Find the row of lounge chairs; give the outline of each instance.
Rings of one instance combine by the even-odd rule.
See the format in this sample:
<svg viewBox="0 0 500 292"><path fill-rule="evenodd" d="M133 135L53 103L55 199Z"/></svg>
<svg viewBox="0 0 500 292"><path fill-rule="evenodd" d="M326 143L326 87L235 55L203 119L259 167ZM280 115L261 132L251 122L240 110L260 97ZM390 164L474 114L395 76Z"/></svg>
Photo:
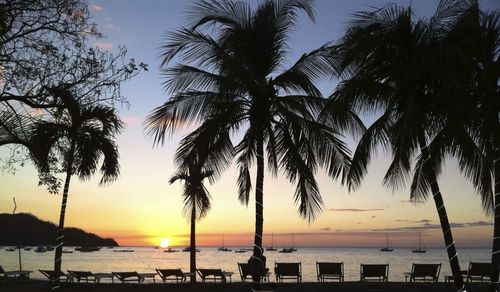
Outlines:
<svg viewBox="0 0 500 292"><path fill-rule="evenodd" d="M187 277L192 277L195 273L186 273L179 269L156 269L156 273L121 272L103 273L94 273L90 271L81 271L69 270L65 273L61 271L57 276L52 270L39 270L45 277L52 281L59 277L62 281L71 282L89 282L98 283L103 279L110 279L114 284L114 277L123 283L132 282L142 283L147 279L151 279L155 284L155 277L159 276L164 283L170 280L177 282L186 282ZM411 272L404 273L406 282L412 283L416 282L431 283L437 283L441 268L441 264L413 264ZM360 281L365 283L372 282L377 282L381 283L388 282L389 274L389 264L360 264ZM317 279L319 283L329 280L344 282L344 262L316 262ZM300 262L276 263L274 269L277 283L289 280L302 281L302 266ZM491 263L482 263L470 262L468 270L461 271L467 282L486 282L490 280ZM232 280L233 272L227 272L220 269L196 269L202 282L211 281L224 283ZM246 263L237 263L242 283L252 279L251 267ZM4 277L20 277L29 278L31 271L5 271L0 265L0 274ZM260 279L269 283L270 271ZM445 282L452 281L452 276L445 276Z"/></svg>

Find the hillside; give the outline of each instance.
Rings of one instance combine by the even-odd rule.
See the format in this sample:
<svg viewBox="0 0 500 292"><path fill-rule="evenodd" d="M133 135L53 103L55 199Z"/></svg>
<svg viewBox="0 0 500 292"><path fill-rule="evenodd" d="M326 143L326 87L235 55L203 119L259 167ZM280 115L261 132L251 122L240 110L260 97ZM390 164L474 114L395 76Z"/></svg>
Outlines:
<svg viewBox="0 0 500 292"><path fill-rule="evenodd" d="M41 220L31 214L21 213L16 215L6 214L0 214L0 245L3 246L12 246L17 245L17 239L16 230L19 237L19 241L21 245L33 246L41 244L46 245L54 245L57 232L57 226L50 222ZM118 244L113 238L102 238L95 234L86 232L78 228L69 227L65 229L65 233L64 246L79 246L83 245L100 246L118 246Z"/></svg>

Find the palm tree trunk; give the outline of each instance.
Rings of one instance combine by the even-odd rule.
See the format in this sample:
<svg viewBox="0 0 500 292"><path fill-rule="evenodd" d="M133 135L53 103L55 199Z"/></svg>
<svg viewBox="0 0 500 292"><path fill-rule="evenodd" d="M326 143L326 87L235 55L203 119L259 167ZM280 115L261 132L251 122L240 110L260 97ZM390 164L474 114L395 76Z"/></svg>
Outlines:
<svg viewBox="0 0 500 292"><path fill-rule="evenodd" d="M455 285L458 291L464 291L465 288L456 250L452 234L451 227L448 220L446 209L444 203L437 180L435 172L431 167L426 167L426 174L429 179L432 193L439 217L444 239L445 244ZM419 142L423 160L428 160L430 156L424 137L420 136Z"/></svg>
<svg viewBox="0 0 500 292"><path fill-rule="evenodd" d="M60 280L58 275L60 274L62 262L62 254L64 238L64 229L65 215L70 182L72 174L72 169L74 161L75 143L71 141L71 146L68 155L66 174L65 182L63 192L61 208L59 221L59 225L56 240L56 246L54 262L54 271L55 277L52 284L52 290L58 290L60 287Z"/></svg>
<svg viewBox="0 0 500 292"><path fill-rule="evenodd" d="M255 233L254 240L253 255L250 260L252 265L253 273L252 277L253 281L254 290L259 290L260 286L259 283L262 275L265 270L266 263L266 259L263 255L262 241L263 233L263 194L264 172L264 152L263 137L259 137L257 141L256 153L257 159L257 175L256 179L255 202Z"/></svg>
<svg viewBox="0 0 500 292"><path fill-rule="evenodd" d="M500 220L498 220L500 213L500 142L495 139L494 144L494 193L494 231L493 235L492 256L492 270L490 291L496 291L496 287L498 283L499 279L500 263Z"/></svg>
<svg viewBox="0 0 500 292"><path fill-rule="evenodd" d="M196 283L196 230L196 206L195 197L194 195L192 199L193 201L192 211L191 218L191 224L190 245L190 273L192 273L191 279L191 283Z"/></svg>

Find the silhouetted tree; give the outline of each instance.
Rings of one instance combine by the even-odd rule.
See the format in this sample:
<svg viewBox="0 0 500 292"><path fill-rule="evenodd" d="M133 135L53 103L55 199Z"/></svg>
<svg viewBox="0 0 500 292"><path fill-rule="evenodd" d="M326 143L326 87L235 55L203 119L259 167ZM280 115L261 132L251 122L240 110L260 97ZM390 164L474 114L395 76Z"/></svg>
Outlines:
<svg viewBox="0 0 500 292"><path fill-rule="evenodd" d="M211 197L210 194L203 184L204 180L213 176L213 171L204 171L202 167L195 161L189 161L190 166L187 172L176 172L171 178L169 182L171 184L177 181L182 181L184 185L182 194L184 203L183 212L190 222L190 272L194 274L191 277L191 283L196 283L196 221L205 217L211 207L210 201Z"/></svg>
<svg viewBox="0 0 500 292"><path fill-rule="evenodd" d="M384 185L397 188L409 181L413 162L419 150L422 162L431 159L428 148L429 140L443 127L451 98L442 94L446 92L443 88L443 54L449 29L469 4L465 1L453 1L443 0L439 4L433 17L429 19L414 19L412 7L406 8L390 5L374 11L357 13L348 30L336 50L339 57L337 65L346 78L339 86L333 96L334 101L341 101L360 111L377 112L382 113L367 130L359 142L352 160L352 166L345 180L351 190L358 187L367 170L367 166L376 147L380 145L392 153L392 161L384 178ZM440 169L437 164L418 163L414 170L414 178L411 190L411 198L417 201L426 200L430 191L433 197L438 213L452 272L457 289L463 289L463 281L451 229L437 179Z"/></svg>
<svg viewBox="0 0 500 292"><path fill-rule="evenodd" d="M83 105L104 102L109 104L126 103L126 99L121 94L120 89L121 83L133 77L142 69L148 70L145 64L126 59L126 47L121 47L114 53L100 50L89 46L89 40L98 40L101 36L95 24L91 22L87 2L83 0L8 0L0 2L0 82L0 127L7 122L1 118L17 115L22 120L29 119L33 122L64 108L64 102L54 95L52 89L62 87L70 87ZM26 133L27 129L10 129L11 133ZM12 161L23 161L24 156L17 155ZM22 147L11 152L23 154ZM25 122L16 124L24 127Z"/></svg>
<svg viewBox="0 0 500 292"><path fill-rule="evenodd" d="M163 73L166 79L164 85L170 98L164 105L155 109L147 119L148 132L156 142L163 142L167 133L171 133L193 122L202 123L183 145L186 150L193 149L196 143L206 143L207 139L216 139L217 147L210 149L214 154L208 162L209 167L215 171L223 171L235 155L237 155L239 198L242 203L248 204L252 186L250 168L256 161L255 198L255 231L253 255L250 260L253 268L253 280L257 283L265 270L265 260L262 247L263 225L263 209L265 153L269 169L274 177L281 169L290 181L297 184L294 199L298 205L300 217L313 220L322 209L322 201L314 175L319 166L325 166L331 176L335 178L347 169L350 163L349 152L336 129L319 124L314 120L324 101L313 81L332 73L332 65L322 49L305 54L287 70L278 72L283 66L287 51L288 34L295 26L299 12L304 11L312 20L314 15L312 2L304 0L262 1L253 12L249 4L241 2L206 0L197 2L189 11L189 26L181 28L169 34L163 49ZM234 148L229 136L243 130L241 139ZM174 57L180 57L181 64L168 66Z"/></svg>
<svg viewBox="0 0 500 292"><path fill-rule="evenodd" d="M63 241L64 237L63 233L67 200L71 178L75 173L82 180L87 180L98 170L99 162L102 157L102 163L100 170L102 177L99 185L105 185L115 180L119 174L118 149L114 139L121 129L122 124L114 109L103 105L82 105L68 88L61 88L52 93L63 101L66 109L61 111L50 120L41 121L36 123L31 136L30 143L36 146L30 148L33 159L43 173L60 162L66 176L64 184L55 255L54 272L58 273L61 269ZM59 280L57 277L53 284L52 290L59 288Z"/></svg>

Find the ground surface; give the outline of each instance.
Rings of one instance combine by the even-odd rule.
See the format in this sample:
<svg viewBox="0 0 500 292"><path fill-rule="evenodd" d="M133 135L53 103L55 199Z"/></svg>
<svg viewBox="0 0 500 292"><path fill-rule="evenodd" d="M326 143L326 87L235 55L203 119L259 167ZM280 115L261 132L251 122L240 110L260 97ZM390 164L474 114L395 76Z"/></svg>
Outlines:
<svg viewBox="0 0 500 292"><path fill-rule="evenodd" d="M138 291L145 292L168 291L191 292L199 291L208 292L250 292L252 287L250 283L239 283L227 283L223 284L219 283L175 284L116 284L96 284L98 285L83 283L63 283L61 291L78 292L88 291L95 292L116 292L114 291L133 292ZM347 291L373 291L372 289L368 290L363 285L358 282L345 282L340 284L336 283L288 283L280 284L272 283L263 285L262 288L269 291L280 292L306 292ZM0 280L0 292L50 291L50 286L48 281L30 280L6 280ZM385 291L391 292L420 291L456 291L452 286L446 287L444 283L440 283L436 286L426 287L411 287L404 283L393 283L387 283ZM473 290L469 289L466 291L487 291L478 287L473 287ZM383 288L381 287L366 287L369 288Z"/></svg>

